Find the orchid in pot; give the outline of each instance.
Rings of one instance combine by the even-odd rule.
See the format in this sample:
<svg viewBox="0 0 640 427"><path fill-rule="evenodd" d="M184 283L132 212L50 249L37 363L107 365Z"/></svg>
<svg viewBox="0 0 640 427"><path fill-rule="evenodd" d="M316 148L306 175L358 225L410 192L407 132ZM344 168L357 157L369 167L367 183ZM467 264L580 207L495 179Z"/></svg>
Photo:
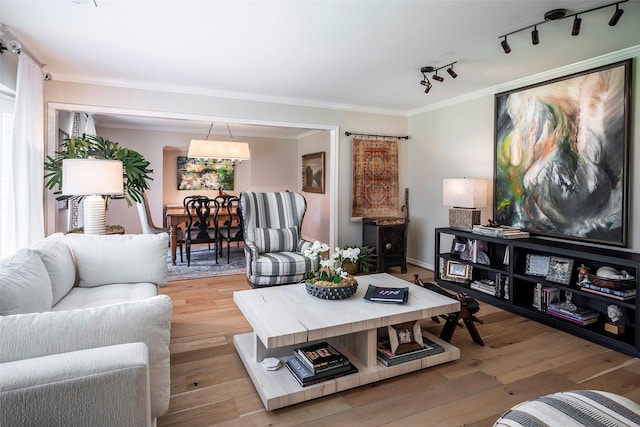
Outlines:
<svg viewBox="0 0 640 427"><path fill-rule="evenodd" d="M320 270L308 273L307 282L322 286L332 287L339 286L349 286L355 284L355 279L352 278L343 267L343 262L348 259L352 259L358 255L352 251L339 248L335 248L334 253L328 256L329 246L316 240L310 247L305 250L304 255L307 258L311 258L320 257Z"/></svg>

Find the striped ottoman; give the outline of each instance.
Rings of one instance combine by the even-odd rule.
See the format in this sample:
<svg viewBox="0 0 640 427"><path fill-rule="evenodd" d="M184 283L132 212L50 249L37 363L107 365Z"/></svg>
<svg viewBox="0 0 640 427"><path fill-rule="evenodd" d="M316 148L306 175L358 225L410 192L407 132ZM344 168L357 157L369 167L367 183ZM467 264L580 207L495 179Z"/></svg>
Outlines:
<svg viewBox="0 0 640 427"><path fill-rule="evenodd" d="M540 427L547 426L576 427L580 426L593 427L607 427L640 426L640 405L624 397L608 392L589 390L576 390L578 391L561 392L537 398L517 405L507 411L495 422L494 427L501 427L505 426L514 427Z"/></svg>

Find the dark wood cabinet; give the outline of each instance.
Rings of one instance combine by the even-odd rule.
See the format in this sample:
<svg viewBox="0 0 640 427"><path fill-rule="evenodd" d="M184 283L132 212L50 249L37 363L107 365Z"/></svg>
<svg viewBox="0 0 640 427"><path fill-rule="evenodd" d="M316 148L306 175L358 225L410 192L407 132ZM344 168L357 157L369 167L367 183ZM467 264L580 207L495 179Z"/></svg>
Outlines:
<svg viewBox="0 0 640 427"><path fill-rule="evenodd" d="M576 243L533 238L515 239L503 239L450 228L437 228L435 235L435 276L437 284L454 291L462 291L477 299L616 350L636 357L640 357L640 324L637 295L640 269L640 254ZM625 298L604 292L596 292L580 282L583 278L578 270L582 265L594 274L600 267L609 266L618 271L625 271L634 278L626 283L628 290ZM591 322L579 321L572 317L558 317L558 313L550 309L541 292L549 296L555 296L559 303L567 303L567 296L573 305L589 311L596 320ZM613 327L608 313L610 306L616 306L621 317L616 324L620 330ZM554 263L565 263L570 266L558 273L553 270Z"/></svg>
<svg viewBox="0 0 640 427"><path fill-rule="evenodd" d="M388 267L401 266L401 273L406 273L407 269L406 262L407 227L405 219L365 219L363 222L363 245L374 248L373 254L376 261L371 271L380 272L385 272Z"/></svg>

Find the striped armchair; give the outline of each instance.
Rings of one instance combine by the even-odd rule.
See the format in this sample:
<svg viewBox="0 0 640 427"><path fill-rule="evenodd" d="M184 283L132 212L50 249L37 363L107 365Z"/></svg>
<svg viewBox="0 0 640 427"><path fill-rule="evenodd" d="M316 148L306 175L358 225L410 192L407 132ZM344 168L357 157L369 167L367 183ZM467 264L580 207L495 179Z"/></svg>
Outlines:
<svg viewBox="0 0 640 427"><path fill-rule="evenodd" d="M301 228L306 208L306 200L301 194L290 192L241 192L240 197L239 209L242 216L245 240L245 249L247 281L253 286L258 287L295 283L301 281L309 271L316 271L319 266L318 259L306 259L302 253L313 243L300 238Z"/></svg>

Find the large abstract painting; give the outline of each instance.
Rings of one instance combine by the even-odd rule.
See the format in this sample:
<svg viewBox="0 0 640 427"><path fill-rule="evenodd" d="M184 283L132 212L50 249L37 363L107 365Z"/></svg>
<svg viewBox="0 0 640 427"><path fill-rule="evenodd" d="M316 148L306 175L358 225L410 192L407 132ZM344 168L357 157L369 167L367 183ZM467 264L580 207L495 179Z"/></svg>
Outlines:
<svg viewBox="0 0 640 427"><path fill-rule="evenodd" d="M627 237L629 108L631 64L629 60L497 95L495 101L495 189L494 218L501 224L517 226L537 234L626 247Z"/></svg>
<svg viewBox="0 0 640 427"><path fill-rule="evenodd" d="M184 156L177 156L177 190L234 190L234 166L232 160L219 159L191 158Z"/></svg>
<svg viewBox="0 0 640 427"><path fill-rule="evenodd" d="M398 154L397 139L353 138L353 172L352 217L357 218L367 217L371 218L392 217L402 216L399 206L398 181Z"/></svg>

